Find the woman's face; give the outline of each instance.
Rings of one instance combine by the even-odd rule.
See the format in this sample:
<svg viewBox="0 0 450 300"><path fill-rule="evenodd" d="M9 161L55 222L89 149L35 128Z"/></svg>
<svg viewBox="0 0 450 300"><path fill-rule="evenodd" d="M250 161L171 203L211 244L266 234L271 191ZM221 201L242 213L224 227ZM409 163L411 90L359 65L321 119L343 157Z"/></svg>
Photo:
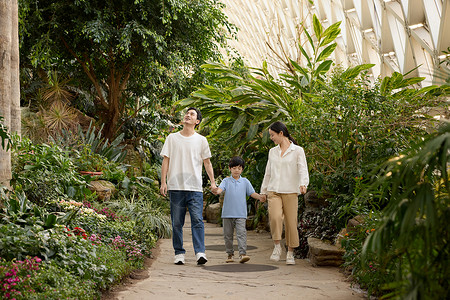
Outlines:
<svg viewBox="0 0 450 300"><path fill-rule="evenodd" d="M270 139L277 145L281 143L284 136L281 130L280 133L276 133L276 132L269 129L269 131Z"/></svg>

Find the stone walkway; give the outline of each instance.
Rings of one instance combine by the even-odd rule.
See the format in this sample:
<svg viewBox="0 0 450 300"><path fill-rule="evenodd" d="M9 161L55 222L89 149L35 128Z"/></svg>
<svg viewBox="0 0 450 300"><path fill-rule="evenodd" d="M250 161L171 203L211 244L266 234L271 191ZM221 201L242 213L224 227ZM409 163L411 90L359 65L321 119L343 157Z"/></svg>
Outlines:
<svg viewBox="0 0 450 300"><path fill-rule="evenodd" d="M145 299L240 299L299 299L312 300L326 299L341 300L364 299L364 296L351 289L350 284L340 272L338 268L332 267L314 267L306 260L296 260L296 265L290 266L285 264L285 251L280 262L273 262L269 260L273 247L269 233L257 233L253 231L248 231L248 246L247 253L251 258L249 262L241 264L237 261L233 263L225 263L226 256L221 226L205 223L205 240L208 262L202 266L197 266L191 240L189 219L187 218L184 233L184 246L186 250L186 265L173 265L173 251L171 239L160 240L159 253L149 269L149 277L130 286L126 290L116 293L116 299L130 300Z"/></svg>

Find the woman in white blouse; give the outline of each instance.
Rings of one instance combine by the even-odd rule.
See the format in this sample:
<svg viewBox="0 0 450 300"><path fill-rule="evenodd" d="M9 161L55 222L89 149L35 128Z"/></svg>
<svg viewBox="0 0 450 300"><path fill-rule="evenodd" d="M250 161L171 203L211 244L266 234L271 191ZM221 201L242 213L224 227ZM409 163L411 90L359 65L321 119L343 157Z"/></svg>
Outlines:
<svg viewBox="0 0 450 300"><path fill-rule="evenodd" d="M261 189L261 194L265 195L264 199L268 198L268 204L269 218L272 238L274 242L274 249L270 259L274 261L279 261L281 254L281 240L284 220L286 243L288 250L286 257L286 264L291 265L295 264L293 249L299 246L299 239L297 227L298 217L298 194L305 194L309 183L309 177L306 159L303 148L297 145L295 141L290 135L285 124L281 122L275 122L269 126L270 138L277 146L270 149L264 177Z"/></svg>

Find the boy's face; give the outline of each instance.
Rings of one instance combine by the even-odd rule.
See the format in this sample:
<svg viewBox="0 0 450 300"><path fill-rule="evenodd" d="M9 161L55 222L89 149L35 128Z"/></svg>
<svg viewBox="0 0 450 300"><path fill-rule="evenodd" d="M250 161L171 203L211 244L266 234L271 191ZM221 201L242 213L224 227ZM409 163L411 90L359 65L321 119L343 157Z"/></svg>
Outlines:
<svg viewBox="0 0 450 300"><path fill-rule="evenodd" d="M236 179L239 178L243 170L242 166L238 165L240 166L229 167L232 177Z"/></svg>

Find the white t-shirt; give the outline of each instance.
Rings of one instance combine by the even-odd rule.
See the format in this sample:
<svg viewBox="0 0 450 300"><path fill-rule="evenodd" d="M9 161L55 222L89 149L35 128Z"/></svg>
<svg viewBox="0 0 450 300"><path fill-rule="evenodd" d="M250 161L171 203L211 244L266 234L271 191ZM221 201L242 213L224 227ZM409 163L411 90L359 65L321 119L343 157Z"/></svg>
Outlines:
<svg viewBox="0 0 450 300"><path fill-rule="evenodd" d="M167 186L169 191L172 190L197 191L202 192L202 170L203 160L211 157L209 145L206 138L196 132L192 136L186 137L177 132L169 134L160 153L161 156L170 158L167 179Z"/></svg>
<svg viewBox="0 0 450 300"><path fill-rule="evenodd" d="M308 186L309 182L309 177L306 158L303 148L295 144L291 143L289 148L285 152L283 156L281 156L281 149L279 145L270 149L264 177L261 189L261 194L267 194L268 191L279 193L295 193L300 194L300 186Z"/></svg>

